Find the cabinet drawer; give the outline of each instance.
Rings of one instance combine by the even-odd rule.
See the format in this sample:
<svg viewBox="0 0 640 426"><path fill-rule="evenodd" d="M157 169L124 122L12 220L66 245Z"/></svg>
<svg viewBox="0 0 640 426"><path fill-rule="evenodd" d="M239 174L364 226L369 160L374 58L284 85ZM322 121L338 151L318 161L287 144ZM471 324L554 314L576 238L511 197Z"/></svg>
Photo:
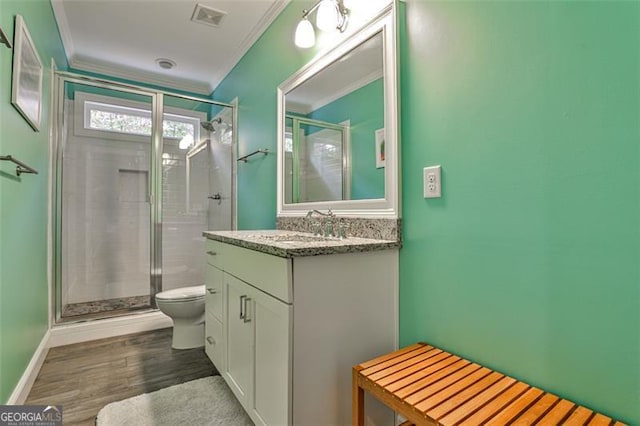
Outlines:
<svg viewBox="0 0 640 426"><path fill-rule="evenodd" d="M223 248L223 243L216 241L207 239L206 244L206 258L209 265L215 266L222 269Z"/></svg>
<svg viewBox="0 0 640 426"><path fill-rule="evenodd" d="M212 314L207 313L205 323L205 351L207 355L214 364L218 370L220 372L224 371L224 352L223 327L222 323L215 318Z"/></svg>
<svg viewBox="0 0 640 426"><path fill-rule="evenodd" d="M217 255L208 255L215 264L226 272L259 289L287 303L293 303L292 288L291 259L283 258L229 244L222 243L215 241L209 241L216 244L207 245L209 251L214 251Z"/></svg>
<svg viewBox="0 0 640 426"><path fill-rule="evenodd" d="M223 284L224 275L223 271L211 265L207 265L206 270L206 308L207 312L213 314L219 321L223 321L223 303L224 299L223 294L224 282Z"/></svg>

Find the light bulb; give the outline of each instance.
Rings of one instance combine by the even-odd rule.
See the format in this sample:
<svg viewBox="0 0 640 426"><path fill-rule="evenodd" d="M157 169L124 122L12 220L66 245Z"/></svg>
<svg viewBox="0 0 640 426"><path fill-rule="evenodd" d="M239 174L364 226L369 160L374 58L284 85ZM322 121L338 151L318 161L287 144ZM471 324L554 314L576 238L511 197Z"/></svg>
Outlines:
<svg viewBox="0 0 640 426"><path fill-rule="evenodd" d="M317 11L316 24L318 28L324 31L332 31L337 29L338 23L338 11L337 6L334 0L322 0Z"/></svg>
<svg viewBox="0 0 640 426"><path fill-rule="evenodd" d="M185 150L189 148L193 145L194 141L193 135L189 134L187 134L180 140L179 145L179 149L184 150Z"/></svg>
<svg viewBox="0 0 640 426"><path fill-rule="evenodd" d="M315 43L315 33L312 25L306 17L301 20L297 26L295 33L295 42L296 46L303 48L308 48L312 47Z"/></svg>

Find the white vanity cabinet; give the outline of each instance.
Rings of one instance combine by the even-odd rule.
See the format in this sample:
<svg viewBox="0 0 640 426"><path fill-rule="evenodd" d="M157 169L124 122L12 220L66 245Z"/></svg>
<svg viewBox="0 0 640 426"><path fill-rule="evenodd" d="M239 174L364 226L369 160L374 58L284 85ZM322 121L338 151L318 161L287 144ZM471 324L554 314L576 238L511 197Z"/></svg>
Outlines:
<svg viewBox="0 0 640 426"><path fill-rule="evenodd" d="M224 316L223 312L224 302L223 290L224 286L223 281L224 275L223 271L209 264L206 268L205 327L205 352L212 361L218 368L222 368L225 364L225 342L223 330L223 326Z"/></svg>
<svg viewBox="0 0 640 426"><path fill-rule="evenodd" d="M334 425L351 424L351 367L363 361L397 348L397 249L380 251L285 258L218 241L207 240L209 271L207 277L206 352L256 425ZM367 400L368 415L373 424L392 424L392 413Z"/></svg>
<svg viewBox="0 0 640 426"><path fill-rule="evenodd" d="M229 380L229 384L239 400L246 407L249 403L249 398L253 385L253 377L254 369L253 360L254 350L253 337L255 329L249 312L252 293L249 286L229 275L225 275L226 302L228 307L227 322L227 340L226 345L229 356L226 367L221 371Z"/></svg>
<svg viewBox="0 0 640 426"><path fill-rule="evenodd" d="M229 274L225 274L225 287L228 310L227 321L227 347L228 361L223 373L229 385L256 424L275 425L285 425L290 423L288 401L290 382L289 362L290 342L289 330L291 306L267 294Z"/></svg>
<svg viewBox="0 0 640 426"><path fill-rule="evenodd" d="M291 270L291 261L238 247L208 240L207 245L208 274L207 279L206 340L205 351L256 424L273 425L291 424L289 401L291 382L290 378L291 304L289 295ZM223 339L218 343L215 333L220 328Z"/></svg>

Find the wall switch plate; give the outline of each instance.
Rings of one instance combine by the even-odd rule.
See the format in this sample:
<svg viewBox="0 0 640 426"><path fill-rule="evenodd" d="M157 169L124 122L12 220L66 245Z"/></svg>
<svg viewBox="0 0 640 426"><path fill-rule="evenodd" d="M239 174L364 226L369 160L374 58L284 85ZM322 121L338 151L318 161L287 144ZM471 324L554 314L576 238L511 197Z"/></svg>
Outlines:
<svg viewBox="0 0 640 426"><path fill-rule="evenodd" d="M441 197L441 165L426 167L423 170L423 178L424 198L437 198Z"/></svg>

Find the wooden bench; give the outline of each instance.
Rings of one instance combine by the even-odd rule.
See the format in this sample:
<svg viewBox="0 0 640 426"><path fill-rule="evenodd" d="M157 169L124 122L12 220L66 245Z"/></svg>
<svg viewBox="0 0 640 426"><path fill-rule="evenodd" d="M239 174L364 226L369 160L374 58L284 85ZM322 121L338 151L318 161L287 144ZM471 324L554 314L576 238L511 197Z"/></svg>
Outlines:
<svg viewBox="0 0 640 426"><path fill-rule="evenodd" d="M423 343L418 343L353 367L353 392L352 425L360 426L364 425L364 390L407 419L404 424L447 426L452 425L532 425L594 425L622 426L622 423L505 375Z"/></svg>

